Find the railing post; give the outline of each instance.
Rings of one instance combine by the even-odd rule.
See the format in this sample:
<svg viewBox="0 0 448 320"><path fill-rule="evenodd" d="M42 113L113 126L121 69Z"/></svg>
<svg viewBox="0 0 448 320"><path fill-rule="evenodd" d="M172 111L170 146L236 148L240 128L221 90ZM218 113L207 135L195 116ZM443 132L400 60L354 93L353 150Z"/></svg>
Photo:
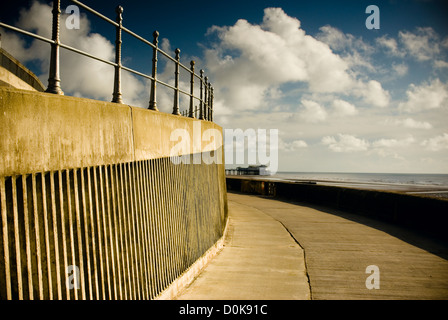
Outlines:
<svg viewBox="0 0 448 320"><path fill-rule="evenodd" d="M214 93L214 89L215 88L211 87L211 97L210 112L210 121L213 121L213 105Z"/></svg>
<svg viewBox="0 0 448 320"><path fill-rule="evenodd" d="M156 85L157 65L157 61L158 41L159 32L154 30L153 36L154 37L153 44L154 44L153 51L153 57L152 61L153 63L152 68L152 72L151 89L149 107L149 109L153 110L158 111L156 100Z"/></svg>
<svg viewBox="0 0 448 320"><path fill-rule="evenodd" d="M210 113L211 115L211 87L212 89L211 84L209 81L208 88L208 108L207 119L209 122L211 118Z"/></svg>
<svg viewBox="0 0 448 320"><path fill-rule="evenodd" d="M204 120L207 120L208 96L208 77L205 77L204 92L204 111L203 116Z"/></svg>
<svg viewBox="0 0 448 320"><path fill-rule="evenodd" d="M193 61L190 61L191 70L190 87L190 96L189 113L189 117L191 118L195 118L194 111L194 103L193 99L194 91L194 69L195 61L191 60Z"/></svg>
<svg viewBox="0 0 448 320"><path fill-rule="evenodd" d="M59 62L59 36L60 16L61 12L60 7L60 0L53 0L53 7L52 12L53 16L52 29L52 39L55 43L51 43L51 52L49 73L48 86L45 92L63 95L64 94L60 87Z"/></svg>
<svg viewBox="0 0 448 320"><path fill-rule="evenodd" d="M200 72L200 101L199 114L199 118L200 120L204 120L203 107L204 107L203 98L203 78L204 70L201 69Z"/></svg>
<svg viewBox="0 0 448 320"><path fill-rule="evenodd" d="M180 54L180 50L178 47L175 51L175 57L176 61L175 66L175 82L174 99L173 114L176 115L180 115L179 110L179 72Z"/></svg>
<svg viewBox="0 0 448 320"><path fill-rule="evenodd" d="M115 62L118 66L115 66L114 85L113 97L112 102L117 103L123 103L122 99L121 86L121 49L122 39L121 35L122 31L122 22L123 20L122 15L123 11L123 7L117 5L116 10L117 16L115 21L119 24L116 28L115 54Z"/></svg>

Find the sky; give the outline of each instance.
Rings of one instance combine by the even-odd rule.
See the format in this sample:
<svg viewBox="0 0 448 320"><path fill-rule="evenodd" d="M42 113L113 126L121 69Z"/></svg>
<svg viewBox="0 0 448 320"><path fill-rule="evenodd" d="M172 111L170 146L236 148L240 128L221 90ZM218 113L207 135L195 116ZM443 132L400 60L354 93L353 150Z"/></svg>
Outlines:
<svg viewBox="0 0 448 320"><path fill-rule="evenodd" d="M181 48L181 62L188 66L190 60L195 60L197 69L204 69L214 88L214 121L226 129L278 130L278 171L304 172L448 173L448 37L447 6L444 1L429 0L387 1L267 1L147 1L86 1L86 5L115 20L115 6L123 5L123 26L150 40L154 30L158 30L161 49L174 55L175 48ZM61 85L65 94L110 101L112 95L113 67L61 50ZM70 15L64 14L61 19L61 41L67 44L109 60L114 61L114 28L81 8L80 28L69 30L64 23ZM19 1L10 2L0 13L0 21L51 37L51 8L48 1ZM3 47L38 75L46 86L48 77L49 45L0 28ZM151 49L128 35L123 35L123 65L151 74ZM149 97L149 83L136 76L123 71L122 90L125 103L147 108ZM158 106L161 111L170 112L172 107L172 91L160 89L158 93ZM371 3L379 8L379 29L366 28L366 22L373 12L365 10ZM173 82L173 65L160 60L159 78L169 83ZM181 88L189 92L189 75L181 73ZM182 111L188 107L188 101L184 96L181 100ZM61 8L64 13L70 2L61 0Z"/></svg>

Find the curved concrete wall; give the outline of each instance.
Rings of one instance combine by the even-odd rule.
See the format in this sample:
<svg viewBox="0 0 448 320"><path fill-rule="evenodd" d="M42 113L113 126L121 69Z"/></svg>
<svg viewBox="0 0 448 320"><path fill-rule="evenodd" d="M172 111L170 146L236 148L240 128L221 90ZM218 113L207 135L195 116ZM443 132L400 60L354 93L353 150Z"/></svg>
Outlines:
<svg viewBox="0 0 448 320"><path fill-rule="evenodd" d="M222 238L227 218L224 164L204 162L210 152L222 156L222 140L192 142L189 149L176 150L175 155L183 155L192 160L190 164L173 162L170 156L178 141L170 139L173 131L178 129L197 140L209 129L222 134L222 129L213 123L127 106L93 100L4 88L0 88L0 126L2 133L0 140L0 198L1 220L0 255L0 299L155 299Z"/></svg>
<svg viewBox="0 0 448 320"><path fill-rule="evenodd" d="M45 91L45 88L37 76L31 71L24 66L16 59L11 55L4 50L5 49L0 48L0 86L10 87L20 89L36 91Z"/></svg>
<svg viewBox="0 0 448 320"><path fill-rule="evenodd" d="M118 104L94 100L4 88L0 88L0 126L2 133L0 144L0 176L91 166L168 157L178 141L170 138L174 130L178 129L190 134L192 140L203 137L206 131L212 129L222 133L222 128L214 123ZM222 142L210 143L197 141L190 144L190 150L186 154L212 151L214 149L221 150Z"/></svg>

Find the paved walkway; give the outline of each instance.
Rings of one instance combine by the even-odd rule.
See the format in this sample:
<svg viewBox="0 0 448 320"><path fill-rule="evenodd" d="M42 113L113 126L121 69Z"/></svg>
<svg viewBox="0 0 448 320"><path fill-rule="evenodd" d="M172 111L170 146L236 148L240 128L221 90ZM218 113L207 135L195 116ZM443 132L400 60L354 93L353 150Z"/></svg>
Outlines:
<svg viewBox="0 0 448 320"><path fill-rule="evenodd" d="M310 294L308 280L305 267L303 251L280 223L257 209L246 206L234 201L234 195L230 195L228 232L222 251L209 263L205 269L196 279L177 299L206 300L272 300L276 299L287 300L310 299Z"/></svg>
<svg viewBox="0 0 448 320"><path fill-rule="evenodd" d="M448 299L448 246L425 238L403 229L363 217L324 208L306 206L254 196L228 193L229 207L230 229L223 249L209 264L193 283L180 294L176 299L240 299L261 300L314 299ZM371 273L366 273L366 268L371 265L377 266L380 274L376 282L380 289L366 289L366 280Z"/></svg>

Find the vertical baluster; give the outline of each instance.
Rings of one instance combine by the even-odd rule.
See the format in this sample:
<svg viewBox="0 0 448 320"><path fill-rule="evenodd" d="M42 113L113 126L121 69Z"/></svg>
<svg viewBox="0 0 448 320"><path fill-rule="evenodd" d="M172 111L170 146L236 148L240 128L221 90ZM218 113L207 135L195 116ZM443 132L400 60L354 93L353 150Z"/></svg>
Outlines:
<svg viewBox="0 0 448 320"><path fill-rule="evenodd" d="M57 192L57 187L55 175L55 172L51 171L50 174L50 190L51 200L52 222L53 229L52 231L54 243L55 271L56 269L56 285L58 300L62 300L62 286L60 270L61 269L60 252L60 248L59 241L60 235L58 230L57 215L57 210L56 205L57 197L56 190Z"/></svg>
<svg viewBox="0 0 448 320"><path fill-rule="evenodd" d="M96 178L95 169L96 168L92 167L87 169L88 193L88 199L90 206L89 205L90 226L92 249L93 267L95 290L95 299L100 300L99 275L99 270L97 262L97 246L95 226L95 222L94 209L96 211L98 207L97 203L96 190ZM91 176L93 172L94 177Z"/></svg>
<svg viewBox="0 0 448 320"><path fill-rule="evenodd" d="M208 102L208 77L205 77L204 86L204 102L203 119L206 120L207 120Z"/></svg>
<svg viewBox="0 0 448 320"><path fill-rule="evenodd" d="M45 92L63 95L64 94L60 87L59 62L59 34L60 16L61 12L60 7L60 0L54 0L52 12L53 16L52 31L52 39L55 43L51 43L51 52L49 73L48 86Z"/></svg>
<svg viewBox="0 0 448 320"><path fill-rule="evenodd" d="M8 219L6 201L6 193L5 178L0 176L0 209L2 224L3 249L4 259L5 284L6 288L6 297L8 301L12 299L11 274L11 265L9 249L9 244L10 240L8 234Z"/></svg>
<svg viewBox="0 0 448 320"><path fill-rule="evenodd" d="M22 272L21 249L21 243L19 233L19 220L18 205L17 194L16 177L12 175L12 185L13 207L13 213L14 235L15 250L16 262L17 286L18 296L19 300L23 300L23 285Z"/></svg>
<svg viewBox="0 0 448 320"><path fill-rule="evenodd" d="M39 295L39 299L42 300L44 299L43 276L42 265L41 242L40 226L39 219L39 214L37 194L37 183L36 174L31 174L32 182L32 194L34 222L35 236L36 241L35 245L36 252L38 281Z"/></svg>
<svg viewBox="0 0 448 320"><path fill-rule="evenodd" d="M115 21L119 24L116 27L115 55L115 63L117 64L115 67L114 86L113 97L112 102L117 103L123 103L122 99L121 86L121 55L122 35L121 37L122 29L122 22L123 20L122 15L123 11L123 7L117 5L116 10L117 16Z"/></svg>
<svg viewBox="0 0 448 320"><path fill-rule="evenodd" d="M88 225L89 227L88 220L88 214L89 216L88 208L90 208L92 204L91 201L87 203L86 176L86 172L90 169L80 169L81 181L81 186L82 186L81 190L83 219L84 229L84 237L86 252L85 254L86 258L87 270L87 274L86 278L88 282L88 287L87 289L89 293L89 299L93 301L93 288L92 284L93 276L90 259L92 246L89 240Z"/></svg>
<svg viewBox="0 0 448 320"><path fill-rule="evenodd" d="M204 70L201 69L200 72L200 81L201 79L200 88L200 98L199 119L202 120L204 119L203 110L204 106L203 95L203 78Z"/></svg>
<svg viewBox="0 0 448 320"><path fill-rule="evenodd" d="M159 34L158 31L154 31L153 36L154 37L153 44L154 44L153 51L153 57L152 61L153 63L152 68L152 72L151 89L149 107L149 109L153 110L158 111L156 100L156 86L157 66L157 58L158 42L158 38Z"/></svg>
<svg viewBox="0 0 448 320"><path fill-rule="evenodd" d="M208 104L207 102L208 109L207 116L207 120L210 121L211 119L210 112L211 114L211 84L209 81L208 88Z"/></svg>
<svg viewBox="0 0 448 320"><path fill-rule="evenodd" d="M214 94L214 89L215 88L211 87L211 98L210 113L210 121L213 121L213 110Z"/></svg>
<svg viewBox="0 0 448 320"><path fill-rule="evenodd" d="M150 242L149 228L147 220L150 208L148 188L147 163L147 161L141 161L141 181L140 179L141 186L141 190L143 203L142 218L144 242L144 251L146 259L145 271L146 273L147 299L151 299L152 295L152 273L151 260L152 256L149 242Z"/></svg>
<svg viewBox="0 0 448 320"><path fill-rule="evenodd" d="M114 253L115 257L113 261L115 261L117 266L117 272L115 273L118 280L118 287L117 287L119 295L119 299L122 300L123 298L123 288L121 276L122 275L121 270L121 262L123 261L120 256L121 249L119 245L118 230L119 226L117 222L117 213L119 206L118 199L118 195L116 192L116 186L117 182L116 177L117 165L110 165L110 185L111 187L110 192L112 196L112 204L111 211L113 215L112 220L110 223L111 227L111 233L115 240L114 243L115 252Z"/></svg>
<svg viewBox="0 0 448 320"><path fill-rule="evenodd" d="M114 218L115 220L115 230L117 242L119 237L119 245L117 244L119 251L118 261L120 261L121 267L121 272L119 273L120 291L121 292L120 297L121 300L128 298L127 287L127 280L130 281L126 277L126 270L125 247L123 237L124 236L122 227L123 223L123 217L122 219L123 211L122 206L124 206L123 202L122 183L123 183L122 179L119 179L119 174L121 177L121 164L118 164L115 166L116 170L115 169L116 205L117 211Z"/></svg>
<svg viewBox="0 0 448 320"><path fill-rule="evenodd" d="M189 117L194 118L195 118L194 112L193 107L194 109L193 103L194 85L194 69L195 61L192 60L190 63L191 68L190 87L190 98L189 113Z"/></svg>
<svg viewBox="0 0 448 320"><path fill-rule="evenodd" d="M32 275L33 275L32 265L31 250L30 231L31 227L30 224L30 220L29 216L30 216L28 200L28 192L27 187L28 189L26 178L27 180L27 175L22 175L22 188L23 208L23 212L25 235L25 244L26 264L28 283L28 296L30 300L34 300L33 283L33 279Z"/></svg>
<svg viewBox="0 0 448 320"><path fill-rule="evenodd" d="M175 60L176 58L175 67L175 87L176 89L174 91L174 101L173 114L176 115L180 115L179 110L179 78L180 50L178 47L175 51Z"/></svg>

